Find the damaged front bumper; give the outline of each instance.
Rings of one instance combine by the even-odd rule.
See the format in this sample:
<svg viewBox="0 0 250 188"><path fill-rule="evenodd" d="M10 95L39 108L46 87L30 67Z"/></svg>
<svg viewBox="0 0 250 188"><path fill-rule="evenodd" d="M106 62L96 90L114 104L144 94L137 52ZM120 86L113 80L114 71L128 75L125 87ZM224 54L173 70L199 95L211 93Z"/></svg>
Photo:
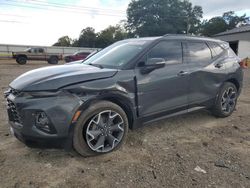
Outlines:
<svg viewBox="0 0 250 188"><path fill-rule="evenodd" d="M71 94L65 91L49 92L20 92L13 89L9 89L5 94L7 102L7 107L9 122L12 132L18 139L24 143L29 146L42 145L46 145L46 147L50 147L65 146L70 139L71 141L70 136L73 129L74 123L71 122L77 110L83 103L78 97Z"/></svg>

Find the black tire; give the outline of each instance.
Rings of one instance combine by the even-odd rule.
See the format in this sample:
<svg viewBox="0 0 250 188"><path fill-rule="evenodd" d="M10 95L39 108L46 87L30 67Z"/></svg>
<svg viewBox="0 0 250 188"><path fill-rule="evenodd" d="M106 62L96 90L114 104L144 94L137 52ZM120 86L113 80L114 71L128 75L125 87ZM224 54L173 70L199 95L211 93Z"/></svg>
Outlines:
<svg viewBox="0 0 250 188"><path fill-rule="evenodd" d="M227 117L231 115L235 109L237 103L238 95L238 91L236 87L233 83L229 82L225 82L219 92L218 96L212 109L211 110L211 111L214 116L223 118ZM230 90L233 93L229 94L226 93L230 93ZM232 95L231 97L228 95ZM226 97L227 96L229 97Z"/></svg>
<svg viewBox="0 0 250 188"><path fill-rule="evenodd" d="M124 143L127 135L128 129L128 121L126 113L125 113L121 107L111 102L107 101L100 101L94 104L93 104L87 109L83 112L78 120L74 130L73 139L73 146L76 151L81 155L85 157L93 156L108 153L116 150L120 148L123 143ZM115 140L111 140L113 141L112 147L111 146L109 142L106 146L105 145L105 143L110 141L106 140L106 138L109 140L109 135L111 135L115 138L112 134L114 134L115 130L113 133L105 136L105 133L100 135L96 136L96 140L92 137L93 140L96 141L96 146L98 141L99 141L101 137L105 137L105 140L106 141L103 141L102 149L103 151L94 151L91 147L91 143L87 141L90 137L87 132L91 126L91 123L95 117L101 114L103 114L107 111L110 111L119 114L118 118L123 120L122 126L123 132L119 130L120 131L122 135L119 140L119 142L115 144ZM93 131L99 131L100 130L99 123L97 124L95 121L95 125L97 128ZM106 149L104 152L105 147L109 148L111 147L112 149ZM109 119L107 119L106 125L108 125ZM101 118L98 118L98 122L99 122L100 119ZM108 117L111 118L110 114ZM103 118L102 121L103 123Z"/></svg>
<svg viewBox="0 0 250 188"><path fill-rule="evenodd" d="M23 65L27 63L27 57L23 56L20 56L16 58L16 62L21 65Z"/></svg>
<svg viewBox="0 0 250 188"><path fill-rule="evenodd" d="M58 57L54 56L51 56L48 61L49 64L58 64Z"/></svg>

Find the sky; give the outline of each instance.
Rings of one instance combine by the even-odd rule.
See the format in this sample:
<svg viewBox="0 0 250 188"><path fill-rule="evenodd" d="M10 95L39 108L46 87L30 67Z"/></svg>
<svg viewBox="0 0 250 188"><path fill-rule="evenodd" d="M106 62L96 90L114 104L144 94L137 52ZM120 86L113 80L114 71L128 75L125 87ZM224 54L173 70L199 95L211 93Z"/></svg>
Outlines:
<svg viewBox="0 0 250 188"><path fill-rule="evenodd" d="M57 39L63 36L67 35L73 39L78 37L82 29L89 27L94 27L97 33L110 25L118 24L120 20L126 19L126 10L128 5L131 0L0 0L0 43L5 44L43 45L49 46L57 42ZM193 4L202 6L204 13L204 18L208 19L214 16L220 15L224 12L231 10L236 11L239 16L245 13L250 17L250 0L211 0L207 1L195 0L190 0Z"/></svg>

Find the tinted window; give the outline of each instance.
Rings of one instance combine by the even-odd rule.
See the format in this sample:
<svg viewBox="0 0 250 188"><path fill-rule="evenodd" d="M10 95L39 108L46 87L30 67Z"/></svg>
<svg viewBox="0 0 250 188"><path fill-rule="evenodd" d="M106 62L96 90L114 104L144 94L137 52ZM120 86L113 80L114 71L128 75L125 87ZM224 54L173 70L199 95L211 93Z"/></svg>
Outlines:
<svg viewBox="0 0 250 188"><path fill-rule="evenodd" d="M223 49L219 44L213 42L209 42L209 45L212 51L212 52L213 57L220 56L218 55L222 54L224 50Z"/></svg>
<svg viewBox="0 0 250 188"><path fill-rule="evenodd" d="M137 55L145 49L152 41L150 40L138 40L134 39L132 40L126 40L117 42L107 47L94 55L90 57L85 61L82 63L86 64L90 64L94 66L96 65L100 65L106 68L119 68L128 63Z"/></svg>
<svg viewBox="0 0 250 188"><path fill-rule="evenodd" d="M211 51L207 45L206 43L202 42L188 42L187 45L187 54L186 52L188 63L207 63L211 60L212 56L211 55Z"/></svg>
<svg viewBox="0 0 250 188"><path fill-rule="evenodd" d="M39 53L43 53L43 49L39 48L41 49L38 49Z"/></svg>
<svg viewBox="0 0 250 188"><path fill-rule="evenodd" d="M161 42L154 47L152 49L149 53L148 55L148 59L153 58L163 58L167 64L183 63L182 62L182 47L181 42L169 41L164 41L162 42Z"/></svg>
<svg viewBox="0 0 250 188"><path fill-rule="evenodd" d="M81 55L86 56L90 54L91 53L81 52L77 54Z"/></svg>

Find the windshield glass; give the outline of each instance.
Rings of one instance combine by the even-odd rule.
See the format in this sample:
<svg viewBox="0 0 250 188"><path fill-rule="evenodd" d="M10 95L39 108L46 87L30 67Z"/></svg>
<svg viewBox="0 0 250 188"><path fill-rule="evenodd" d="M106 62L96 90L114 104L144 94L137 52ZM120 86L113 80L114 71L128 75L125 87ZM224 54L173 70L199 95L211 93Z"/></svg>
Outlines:
<svg viewBox="0 0 250 188"><path fill-rule="evenodd" d="M28 48L24 51L28 52L31 51L31 48Z"/></svg>
<svg viewBox="0 0 250 188"><path fill-rule="evenodd" d="M121 41L117 42L110 46L102 50L89 58L82 63L86 64L97 65L104 67L111 68L120 68L124 65L126 64L139 53L150 43L150 40L124 40L126 41Z"/></svg>

